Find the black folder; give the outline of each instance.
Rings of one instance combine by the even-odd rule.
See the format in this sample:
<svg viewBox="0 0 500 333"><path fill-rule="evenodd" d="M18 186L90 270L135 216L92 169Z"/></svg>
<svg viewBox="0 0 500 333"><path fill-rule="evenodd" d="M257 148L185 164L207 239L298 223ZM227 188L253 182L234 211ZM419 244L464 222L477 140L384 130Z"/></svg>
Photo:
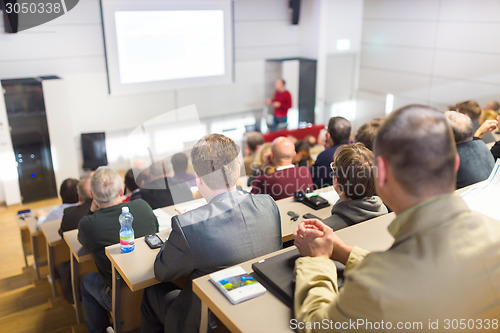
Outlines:
<svg viewBox="0 0 500 333"><path fill-rule="evenodd" d="M295 261L300 255L297 248L267 259L263 261L252 264L252 268L258 281L285 303L287 306L292 307L293 303L295 284L295 275L294 273ZM337 280L339 287L343 284L343 271L345 266L339 262L335 262L337 269Z"/></svg>

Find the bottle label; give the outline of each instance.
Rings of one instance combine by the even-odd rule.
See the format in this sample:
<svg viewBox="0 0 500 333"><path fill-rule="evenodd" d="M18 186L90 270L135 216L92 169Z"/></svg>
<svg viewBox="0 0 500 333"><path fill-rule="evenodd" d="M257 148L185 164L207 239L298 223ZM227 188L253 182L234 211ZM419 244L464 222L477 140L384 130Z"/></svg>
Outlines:
<svg viewBox="0 0 500 333"><path fill-rule="evenodd" d="M134 237L133 235L131 236L120 236L120 244L122 245L129 246L133 246L134 244Z"/></svg>

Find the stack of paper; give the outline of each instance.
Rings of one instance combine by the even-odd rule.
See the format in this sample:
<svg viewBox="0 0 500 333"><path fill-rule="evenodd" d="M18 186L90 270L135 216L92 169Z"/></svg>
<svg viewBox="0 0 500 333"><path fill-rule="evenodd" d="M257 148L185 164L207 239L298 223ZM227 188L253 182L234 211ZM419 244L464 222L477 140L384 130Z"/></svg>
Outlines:
<svg viewBox="0 0 500 333"><path fill-rule="evenodd" d="M171 228L171 220L172 216L164 211L162 208L158 208L153 211L156 216L158 220L159 226L159 231L161 231L166 230Z"/></svg>
<svg viewBox="0 0 500 333"><path fill-rule="evenodd" d="M463 193L461 195L470 208L471 209L495 219L500 220L500 211L497 205L500 195L500 159L498 159L488 179L472 187Z"/></svg>

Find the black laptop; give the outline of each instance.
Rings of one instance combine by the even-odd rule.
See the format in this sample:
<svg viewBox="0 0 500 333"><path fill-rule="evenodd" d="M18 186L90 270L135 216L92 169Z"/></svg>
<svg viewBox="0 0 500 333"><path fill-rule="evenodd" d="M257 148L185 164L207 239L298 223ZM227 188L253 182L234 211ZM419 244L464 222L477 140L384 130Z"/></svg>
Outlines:
<svg viewBox="0 0 500 333"><path fill-rule="evenodd" d="M285 303L289 307L293 307L293 301L295 285L295 277L294 273L295 261L300 255L297 248L296 249L274 256L263 261L252 264L252 268L258 281ZM345 266L339 262L335 262L337 269L337 279L339 287L343 284L343 273Z"/></svg>

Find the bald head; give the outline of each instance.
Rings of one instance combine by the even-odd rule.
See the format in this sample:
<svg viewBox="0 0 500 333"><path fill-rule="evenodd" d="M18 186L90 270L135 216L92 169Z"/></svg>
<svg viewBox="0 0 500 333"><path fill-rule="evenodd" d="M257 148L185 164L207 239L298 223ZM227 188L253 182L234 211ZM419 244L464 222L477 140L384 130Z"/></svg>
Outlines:
<svg viewBox="0 0 500 333"><path fill-rule="evenodd" d="M296 153L295 151L295 147L291 140L285 137L277 137L273 142L271 148L272 155L271 156L273 162L276 167L288 165L292 164L292 161Z"/></svg>

